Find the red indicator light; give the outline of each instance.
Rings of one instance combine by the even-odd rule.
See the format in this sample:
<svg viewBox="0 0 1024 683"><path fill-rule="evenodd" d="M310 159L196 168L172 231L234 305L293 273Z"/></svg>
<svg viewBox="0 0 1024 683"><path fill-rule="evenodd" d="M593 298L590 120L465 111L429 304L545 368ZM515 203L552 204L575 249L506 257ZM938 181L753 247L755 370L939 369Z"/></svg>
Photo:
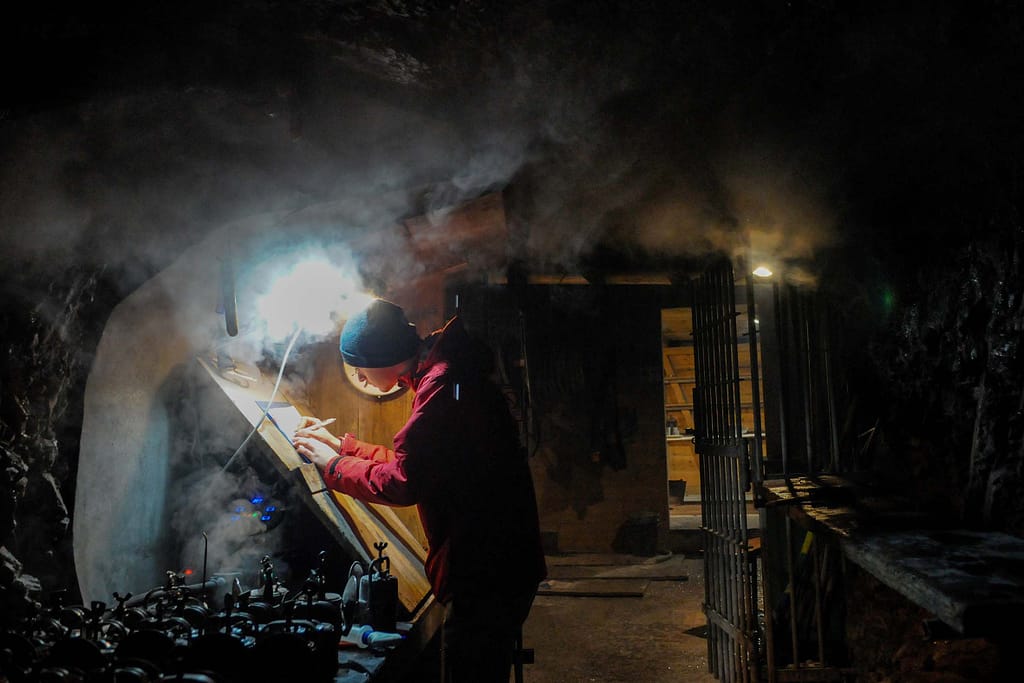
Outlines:
<svg viewBox="0 0 1024 683"><path fill-rule="evenodd" d="M193 574L193 570L191 569L185 569L184 572L183 572L185 576L189 576Z"/></svg>

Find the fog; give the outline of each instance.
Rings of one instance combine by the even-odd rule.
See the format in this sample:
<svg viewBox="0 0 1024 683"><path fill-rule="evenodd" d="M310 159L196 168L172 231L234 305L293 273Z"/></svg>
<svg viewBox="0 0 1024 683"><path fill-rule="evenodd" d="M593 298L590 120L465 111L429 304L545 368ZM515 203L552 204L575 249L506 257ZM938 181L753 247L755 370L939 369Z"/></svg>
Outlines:
<svg viewBox="0 0 1024 683"><path fill-rule="evenodd" d="M219 67L191 52L177 74L153 55L178 51L162 42L123 78L109 77L116 87L79 88L50 108L21 111L1 127L0 211L3 215L4 265L72 261L107 267L126 294L212 231L250 216L344 205L342 222L336 213L315 229L341 233L386 232L404 216L436 214L489 190L507 188L513 256L539 270L578 271L598 245L627 254L701 255L717 251L739 256L752 249L774 259L804 258L836 241L836 184L840 179L824 149L814 147L834 124L826 118L798 145L779 127L745 118L750 107L770 105L764 113L779 116L777 98L759 83L761 101L748 88L741 102L729 89L752 79L715 60L728 50L696 34L720 21L731 21L738 32L746 22L722 14L699 18L679 9L615 11L607 17L581 10L567 24L560 4L531 3L519 9L482 7L455 21L463 36L440 33L444 18L427 2L421 15L405 2L415 35L444 35L427 58L415 49L386 51L371 28L392 15L369 3L341 13L337 39L282 24L287 40L266 43L267 54L253 59L251 82L238 76L231 61ZM476 43L491 35L489 21L509 22L490 47ZM701 95L695 88L702 78L717 77ZM234 246L229 236L217 247L229 255ZM417 265L394 253L395 261L414 271ZM286 230L300 232L306 227L292 222ZM245 50L260 48L238 38Z"/></svg>

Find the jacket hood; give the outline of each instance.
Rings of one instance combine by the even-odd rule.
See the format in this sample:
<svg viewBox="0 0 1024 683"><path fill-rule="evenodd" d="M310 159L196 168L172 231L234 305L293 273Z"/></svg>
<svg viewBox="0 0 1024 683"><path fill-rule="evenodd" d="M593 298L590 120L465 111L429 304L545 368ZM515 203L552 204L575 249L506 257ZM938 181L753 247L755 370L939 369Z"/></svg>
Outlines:
<svg viewBox="0 0 1024 683"><path fill-rule="evenodd" d="M416 377L419 377L435 364L442 362L448 363L454 373L459 376L480 375L485 376L494 371L494 359L491 350L484 344L467 332L460 318L455 315L443 327L430 334L424 341L425 354L420 362Z"/></svg>

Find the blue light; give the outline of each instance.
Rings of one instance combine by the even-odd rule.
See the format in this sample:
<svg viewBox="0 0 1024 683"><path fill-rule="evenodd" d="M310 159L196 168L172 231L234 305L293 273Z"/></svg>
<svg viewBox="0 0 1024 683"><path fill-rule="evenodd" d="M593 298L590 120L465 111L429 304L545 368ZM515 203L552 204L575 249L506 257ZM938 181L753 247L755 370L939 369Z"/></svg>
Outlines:
<svg viewBox="0 0 1024 683"><path fill-rule="evenodd" d="M240 506L235 508L235 512L238 513L244 512L243 511L243 507Z"/></svg>
<svg viewBox="0 0 1024 683"><path fill-rule="evenodd" d="M270 521L271 519L271 515L263 515L261 518L262 521Z"/></svg>
<svg viewBox="0 0 1024 683"><path fill-rule="evenodd" d="M231 517L231 521L238 521L240 518L240 516L238 515L232 515Z"/></svg>
<svg viewBox="0 0 1024 683"><path fill-rule="evenodd" d="M264 498L261 496L254 496L251 500L251 504L257 505L263 502Z"/></svg>
<svg viewBox="0 0 1024 683"><path fill-rule="evenodd" d="M265 508L265 512L269 512L268 513L276 511L276 506L268 506Z"/></svg>

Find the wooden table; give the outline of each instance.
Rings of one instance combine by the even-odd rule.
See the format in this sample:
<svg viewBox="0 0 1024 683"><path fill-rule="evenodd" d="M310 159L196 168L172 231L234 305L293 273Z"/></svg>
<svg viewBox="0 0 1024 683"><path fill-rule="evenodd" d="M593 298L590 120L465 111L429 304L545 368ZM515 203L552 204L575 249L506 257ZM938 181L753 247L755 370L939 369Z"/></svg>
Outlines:
<svg viewBox="0 0 1024 683"><path fill-rule="evenodd" d="M804 477L764 482L766 507L786 506L791 517L809 529L837 538L845 556L883 583L932 614L956 632L965 636L1005 635L1022 631L1021 618L1024 613L1024 539L999 532L934 527L924 515L908 510L905 501L885 496L873 496L871 490L839 477L825 476L812 479Z"/></svg>

